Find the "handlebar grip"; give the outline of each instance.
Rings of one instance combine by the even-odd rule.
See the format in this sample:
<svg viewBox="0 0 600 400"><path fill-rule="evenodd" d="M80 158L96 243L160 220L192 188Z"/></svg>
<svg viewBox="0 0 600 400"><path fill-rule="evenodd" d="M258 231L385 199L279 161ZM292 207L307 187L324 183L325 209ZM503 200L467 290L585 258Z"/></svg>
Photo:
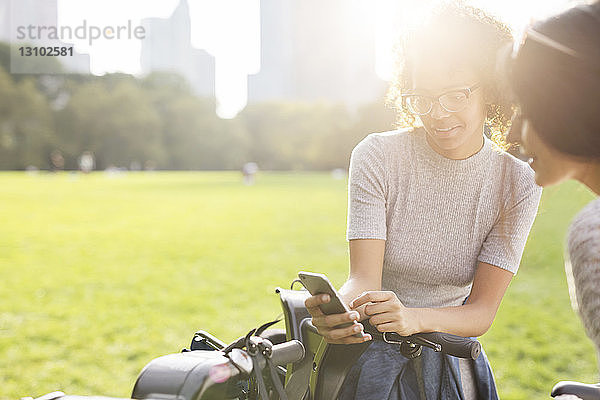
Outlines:
<svg viewBox="0 0 600 400"><path fill-rule="evenodd" d="M552 388L551 395L553 398L557 396L566 395L572 395L585 400L590 399L592 400L600 398L600 384L586 384L578 382L570 381L561 381Z"/></svg>
<svg viewBox="0 0 600 400"><path fill-rule="evenodd" d="M305 349L303 345L300 341L296 340L292 340L279 344L273 345L272 350L271 356L271 360L274 364L279 365L285 365L290 363L294 363L304 358L305 353Z"/></svg>
<svg viewBox="0 0 600 400"><path fill-rule="evenodd" d="M442 346L442 352L461 358L473 359L474 361L478 357L481 351L481 345L477 340L473 339L440 332L432 332L428 333L421 333L414 335L439 344Z"/></svg>

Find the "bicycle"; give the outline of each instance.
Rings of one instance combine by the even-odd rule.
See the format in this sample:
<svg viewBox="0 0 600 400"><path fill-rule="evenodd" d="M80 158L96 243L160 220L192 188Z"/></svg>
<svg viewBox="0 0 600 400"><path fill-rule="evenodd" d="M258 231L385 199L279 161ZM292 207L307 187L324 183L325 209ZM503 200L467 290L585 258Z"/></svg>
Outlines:
<svg viewBox="0 0 600 400"><path fill-rule="evenodd" d="M283 311L285 330L269 329L277 320L266 323L230 344L225 343L207 332L200 330L195 333L189 347L178 353L158 357L146 365L137 378L132 394L132 399L147 400L328 400L336 398L350 369L370 343L339 345L326 343L311 322L311 317L303 303L309 295L306 290L293 290L293 283L290 289L277 288ZM395 334L383 335L375 331L369 330L375 340L383 340L397 347L405 357L414 358L420 355L423 346L458 357L475 359L480 355L481 344L476 340L438 332L417 334L405 337ZM561 382L553 388L551 395L573 394L584 400L600 399L600 385L587 385L574 382ZM61 392L54 392L34 400L86 400L81 396L68 396Z"/></svg>
<svg viewBox="0 0 600 400"><path fill-rule="evenodd" d="M277 288L281 302L285 323L285 330L267 330L275 321L267 323L228 345L203 330L195 333L191 346L182 353L155 359L144 368L135 385L132 397L136 399L149 399L157 396L161 399L196 400L210 400L219 399L304 400L335 399L350 368L370 344L334 345L325 342L311 323L311 317L303 303L309 295L307 291ZM423 346L459 357L476 359L482 349L478 341L442 333L426 333L404 337L397 334L383 335L378 339L399 346L399 350L408 358L418 357ZM275 352L279 350L279 346L290 346L287 353L289 357L277 355L277 360L273 359ZM182 367L185 359L195 352L198 362ZM275 366L284 359L286 367ZM191 373L198 378L190 379ZM191 384L196 390L189 390ZM169 368L177 363L177 368Z"/></svg>

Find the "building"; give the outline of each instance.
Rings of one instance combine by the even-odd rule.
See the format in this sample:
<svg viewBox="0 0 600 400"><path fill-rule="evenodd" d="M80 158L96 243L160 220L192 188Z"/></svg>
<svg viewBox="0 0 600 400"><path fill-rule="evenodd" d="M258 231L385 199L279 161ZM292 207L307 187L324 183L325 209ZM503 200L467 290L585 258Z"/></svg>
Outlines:
<svg viewBox="0 0 600 400"><path fill-rule="evenodd" d="M146 37L142 40L141 67L143 73L149 73L153 71L166 71L178 73L185 78L196 95L206 97L215 97L215 58L203 50L193 48L191 44L191 24L188 4L186 0L182 0L169 18L150 18L141 21L146 31Z"/></svg>
<svg viewBox="0 0 600 400"><path fill-rule="evenodd" d="M72 45L56 39L50 39L22 40L18 38L17 28L21 26L26 27L31 25L35 26L54 27L58 26L58 11L57 0L46 0L42 2L34 0L0 0L0 40L11 44L26 43L32 45L64 47ZM57 57L64 68L65 72L76 73L90 73L90 62L89 55L74 52L73 56ZM41 73L50 72L45 70L43 60L39 64L26 59L24 63L17 57L12 56L11 61L11 73Z"/></svg>
<svg viewBox="0 0 600 400"><path fill-rule="evenodd" d="M258 74L249 76L248 91L249 102L276 100L296 100L342 102L351 108L382 98L388 85L375 74L375 31L372 15L361 11L358 3L345 0L329 0L325 2L317 0L261 0L261 68Z"/></svg>
<svg viewBox="0 0 600 400"><path fill-rule="evenodd" d="M14 44L21 43L42 46L70 47L71 45L57 39L44 38L32 40L18 38L18 26L27 27L31 25L38 27L58 27L58 9L57 0L0 0L0 40ZM72 56L57 57L66 72L79 73L90 73L90 62L89 55L74 52ZM45 66L43 56L41 62L33 62L13 56L11 60L11 73L42 73L49 72L44 69Z"/></svg>

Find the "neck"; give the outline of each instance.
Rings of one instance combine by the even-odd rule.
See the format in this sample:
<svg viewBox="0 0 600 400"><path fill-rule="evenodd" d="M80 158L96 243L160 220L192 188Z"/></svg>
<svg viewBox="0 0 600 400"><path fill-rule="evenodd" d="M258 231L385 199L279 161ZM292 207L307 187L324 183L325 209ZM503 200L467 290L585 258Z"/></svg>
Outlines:
<svg viewBox="0 0 600 400"><path fill-rule="evenodd" d="M575 178L590 188L595 194L600 196L600 160L595 162L591 162L583 169L581 175Z"/></svg>
<svg viewBox="0 0 600 400"><path fill-rule="evenodd" d="M483 135L475 135L467 142L454 149L444 149L438 146L435 141L430 138L429 134L426 134L426 140L429 146L436 152L444 157L454 160L463 160L468 158L479 152L483 147L484 143L484 139Z"/></svg>

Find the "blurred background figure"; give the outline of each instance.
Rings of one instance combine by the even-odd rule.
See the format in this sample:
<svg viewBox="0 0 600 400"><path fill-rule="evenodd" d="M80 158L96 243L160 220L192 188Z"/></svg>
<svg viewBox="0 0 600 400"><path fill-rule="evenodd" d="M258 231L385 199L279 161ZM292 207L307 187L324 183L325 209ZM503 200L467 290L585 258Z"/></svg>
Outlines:
<svg viewBox="0 0 600 400"><path fill-rule="evenodd" d="M346 177L346 173L343 169L339 168L336 168L331 171L331 175L333 179L338 180L344 179Z"/></svg>
<svg viewBox="0 0 600 400"><path fill-rule="evenodd" d="M25 170L28 174L33 175L38 173L39 171L39 170L36 166L32 165L28 165Z"/></svg>
<svg viewBox="0 0 600 400"><path fill-rule="evenodd" d="M51 152L50 156L51 164L51 170L54 172L63 170L64 168L65 161L61 151L56 149Z"/></svg>
<svg viewBox="0 0 600 400"><path fill-rule="evenodd" d="M84 151L80 157L79 158L79 163L78 161L80 171L84 173L88 173L94 170L95 165L95 161L93 153L90 151Z"/></svg>
<svg viewBox="0 0 600 400"><path fill-rule="evenodd" d="M157 169L157 165L155 161L153 160L146 160L144 164L144 170L147 171L154 171Z"/></svg>
<svg viewBox="0 0 600 400"><path fill-rule="evenodd" d="M142 167L141 163L139 161L135 160L130 163L129 171L141 171Z"/></svg>
<svg viewBox="0 0 600 400"><path fill-rule="evenodd" d="M245 185L253 185L255 181L255 175L258 170L258 165L254 162L247 162L242 166L243 181Z"/></svg>

